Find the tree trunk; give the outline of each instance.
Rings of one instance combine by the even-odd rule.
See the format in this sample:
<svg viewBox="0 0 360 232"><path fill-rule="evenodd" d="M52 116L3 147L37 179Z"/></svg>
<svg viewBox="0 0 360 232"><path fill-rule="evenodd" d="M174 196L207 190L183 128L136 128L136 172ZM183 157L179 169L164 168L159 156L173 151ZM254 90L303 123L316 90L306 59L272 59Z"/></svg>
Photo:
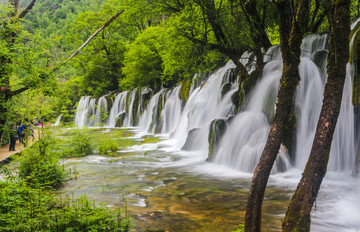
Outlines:
<svg viewBox="0 0 360 232"><path fill-rule="evenodd" d="M340 110L344 83L346 75L346 67L349 57L350 12L350 0L336 0L333 4L333 13L331 21L332 29L330 40L330 50L328 56L328 63L327 67L328 81L325 87L323 105L321 111L311 152L306 166L301 179L294 194L284 220L283 225L283 231L310 231L310 223L311 219L310 215L312 207L315 201L323 179L326 173L332 139Z"/></svg>
<svg viewBox="0 0 360 232"><path fill-rule="evenodd" d="M275 115L268 137L265 147L259 162L254 172L247 204L245 220L245 232L254 232L261 231L261 209L266 186L273 165L277 156L281 144L281 140L292 108L295 91L300 79L298 67L300 63L300 48L304 32L304 27L307 23L309 8L309 0L299 0L295 19L287 17L291 14L291 3L287 1L277 3L279 19L280 43L283 59L283 73L280 81L281 85L278 96L278 101Z"/></svg>

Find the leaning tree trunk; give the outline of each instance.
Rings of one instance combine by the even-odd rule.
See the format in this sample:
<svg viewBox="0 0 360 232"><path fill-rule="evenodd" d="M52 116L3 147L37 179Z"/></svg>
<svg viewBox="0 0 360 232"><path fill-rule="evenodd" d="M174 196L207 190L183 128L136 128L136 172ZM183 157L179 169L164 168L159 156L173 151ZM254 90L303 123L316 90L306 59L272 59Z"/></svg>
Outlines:
<svg viewBox="0 0 360 232"><path fill-rule="evenodd" d="M300 48L304 33L304 25L306 25L309 12L309 0L299 0L298 7L295 18L291 18L291 6L289 1L282 1L277 3L279 20L280 43L283 59L283 73L280 81L281 85L278 96L278 101L275 115L268 137L265 147L259 162L254 172L247 204L245 220L245 232L254 232L261 231L261 209L268 178L280 148L282 137L293 106L293 102L295 91L300 79L298 67L300 63L300 56L301 52Z"/></svg>
<svg viewBox="0 0 360 232"><path fill-rule="evenodd" d="M326 173L327 167L333 135L336 125L340 110L344 83L346 76L346 67L349 57L350 12L350 0L336 0L333 6L333 14L331 19L332 29L330 40L330 49L328 57L328 63L327 67L328 81L325 87L323 105L321 111L311 152L306 166L301 179L294 194L284 220L283 225L283 231L310 231L310 223L311 219L310 215L312 207L315 201L323 179Z"/></svg>

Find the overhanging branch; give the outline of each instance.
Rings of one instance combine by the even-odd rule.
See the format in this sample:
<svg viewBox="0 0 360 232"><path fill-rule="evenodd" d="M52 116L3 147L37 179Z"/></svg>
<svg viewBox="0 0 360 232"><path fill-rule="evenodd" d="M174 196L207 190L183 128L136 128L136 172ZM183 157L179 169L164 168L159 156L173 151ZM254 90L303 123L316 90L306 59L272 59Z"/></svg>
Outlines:
<svg viewBox="0 0 360 232"><path fill-rule="evenodd" d="M27 13L29 13L32 9L33 8L35 3L37 0L32 0L30 4L19 14L18 18L20 18L20 19L25 17Z"/></svg>
<svg viewBox="0 0 360 232"><path fill-rule="evenodd" d="M90 41L100 32L106 27L114 21L118 16L124 12L124 10L122 10L116 14L112 17L101 27L92 35L88 38L88 40L84 42L84 44L73 53L66 61L67 62L76 56Z"/></svg>

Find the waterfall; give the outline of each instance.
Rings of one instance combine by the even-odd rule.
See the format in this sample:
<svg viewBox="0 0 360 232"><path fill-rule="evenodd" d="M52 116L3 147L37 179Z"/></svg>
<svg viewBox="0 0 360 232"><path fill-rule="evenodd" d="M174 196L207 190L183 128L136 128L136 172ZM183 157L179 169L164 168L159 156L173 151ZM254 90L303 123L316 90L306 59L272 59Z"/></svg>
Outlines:
<svg viewBox="0 0 360 232"><path fill-rule="evenodd" d="M232 121L221 142L217 153L214 160L215 163L222 164L246 172L253 172L262 153L262 151L266 143L268 133L270 128L269 123L269 118L273 117L276 98L279 87L282 70L282 64L281 60L275 59L265 65L263 72L263 77L259 83L257 84L250 97L248 104L243 112L239 113ZM291 166L284 147L279 151L279 155L275 165L274 164L273 172L283 171Z"/></svg>
<svg viewBox="0 0 360 232"><path fill-rule="evenodd" d="M232 71L235 67L231 60L223 67L208 75L195 76L189 91L188 99L186 103L180 99L181 85L171 89L163 89L153 94L148 88L138 89L115 94L112 107L108 109L106 98L102 97L97 100L88 96L82 97L78 105L75 119L75 123L78 127L100 125L107 116L101 112L108 112L106 127L128 126L138 126L141 130L151 133L167 134L170 138L175 150L195 150L205 161L209 145L208 139L210 126L214 120L223 120L226 127L211 161L216 164L228 166L234 169L246 172L252 172L256 166L266 142L271 122L275 114L277 97L282 71L282 60L280 46L273 46L264 55L265 64L262 78L258 80L253 90L248 94L240 112L236 114L232 99L238 90L238 83ZM327 35L311 35L304 38L301 48L302 52L301 63L299 68L301 80L296 90L294 113L296 117L296 138L292 148L282 145L273 172L283 171L293 166L301 170L305 167L310 152L321 107L326 76ZM329 171L350 173L354 164L355 157L354 138L354 111L351 101L351 68L349 65L343 96L343 102L331 149L329 165ZM247 52L242 55L241 61L249 71L254 70L255 58L253 54ZM291 149L292 156L291 163L288 153Z"/></svg>
<svg viewBox="0 0 360 232"><path fill-rule="evenodd" d="M61 115L59 115L54 125L55 126L59 126L61 122L62 117L62 113Z"/></svg>
<svg viewBox="0 0 360 232"><path fill-rule="evenodd" d="M92 125L96 126L100 126L106 120L108 116L108 104L106 98L107 95L105 96L100 97L97 103L96 108L95 118L94 119Z"/></svg>
<svg viewBox="0 0 360 232"><path fill-rule="evenodd" d="M80 99L76 112L75 119L74 121L76 126L80 127L84 127L90 125L90 117L95 114L95 107L96 99L92 98L89 96L84 96Z"/></svg>
<svg viewBox="0 0 360 232"><path fill-rule="evenodd" d="M121 114L125 113L126 111L126 100L128 92L126 91L115 95L115 99L112 107L110 111L108 119L107 126L108 127L112 128L116 126L116 123Z"/></svg>

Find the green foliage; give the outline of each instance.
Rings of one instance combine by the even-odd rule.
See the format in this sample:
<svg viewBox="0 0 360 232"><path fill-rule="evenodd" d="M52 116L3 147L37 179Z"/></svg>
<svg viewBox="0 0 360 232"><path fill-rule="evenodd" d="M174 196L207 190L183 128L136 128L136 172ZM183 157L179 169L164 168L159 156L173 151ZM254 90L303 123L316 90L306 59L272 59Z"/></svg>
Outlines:
<svg viewBox="0 0 360 232"><path fill-rule="evenodd" d="M141 144L153 143L157 143L163 140L159 139L161 138L155 137L146 137L142 139L144 140L140 142L142 143Z"/></svg>
<svg viewBox="0 0 360 232"><path fill-rule="evenodd" d="M244 224L240 224L238 227L238 229L232 232L244 232L245 231Z"/></svg>
<svg viewBox="0 0 360 232"><path fill-rule="evenodd" d="M70 156L82 156L89 155L92 151L92 146L90 136L85 132L81 130L75 130L73 135L69 144L69 146L71 150L72 151Z"/></svg>
<svg viewBox="0 0 360 232"><path fill-rule="evenodd" d="M137 141L134 139L118 137L115 137L113 133L108 133L110 134L103 134L103 136L97 137L94 138L94 142L96 147L98 151L101 155L108 155L113 156L117 155L116 151L121 150L126 148L137 144Z"/></svg>
<svg viewBox="0 0 360 232"><path fill-rule="evenodd" d="M101 204L99 205L89 200L86 196L82 196L78 199L73 200L66 198L54 198L51 193L41 188L35 188L29 187L25 181L12 177L8 177L8 180L0 182L0 231L11 231L15 232L32 231L123 231L121 232L129 231L131 226L129 217L118 209L116 210L105 207Z"/></svg>
<svg viewBox="0 0 360 232"><path fill-rule="evenodd" d="M50 150L50 144L54 142L50 137L43 138L31 147L23 151L20 158L19 169L19 177L26 180L30 184L34 186L39 185L45 187L58 188L65 180L65 176L66 174L63 168L59 163L59 160L56 154Z"/></svg>
<svg viewBox="0 0 360 232"><path fill-rule="evenodd" d="M163 41L164 28L159 26L157 27L151 27L141 33L130 46L129 49L125 55L125 66L122 70L127 77L121 81L121 85L122 89L125 89L142 86L149 86L153 88L159 88L161 83L161 78L163 70L162 65L162 60L160 54L164 42Z"/></svg>

